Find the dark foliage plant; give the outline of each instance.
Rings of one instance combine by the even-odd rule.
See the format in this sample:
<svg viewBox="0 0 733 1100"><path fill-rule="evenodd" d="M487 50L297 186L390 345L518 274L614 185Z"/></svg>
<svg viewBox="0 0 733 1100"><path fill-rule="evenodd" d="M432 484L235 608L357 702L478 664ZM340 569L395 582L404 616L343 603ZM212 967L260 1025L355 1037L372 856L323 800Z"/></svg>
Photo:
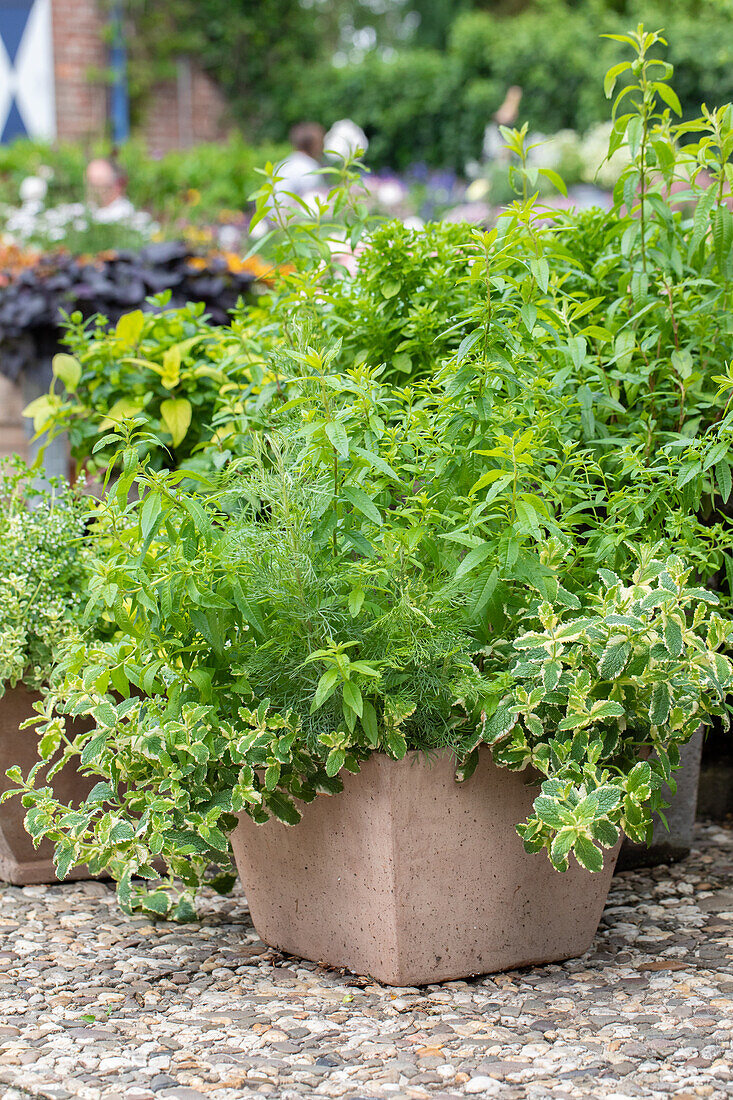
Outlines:
<svg viewBox="0 0 733 1100"><path fill-rule="evenodd" d="M484 744L502 766L526 770L540 784L532 813L518 828L529 851L545 851L559 871L573 858L594 872L621 833L643 840L685 743L701 722L726 722L732 667L726 652L731 630L724 573L729 560L733 381L728 364L733 110L727 105L681 125L660 36L640 29L622 39L633 55L608 73L605 92L614 98L611 149L625 141L632 155L609 214L557 215L541 208L522 130L505 132L517 158L519 197L490 232L443 228L412 235L397 225L375 230L370 252L358 201L338 186L306 222L292 209L278 217L274 236L292 256L262 315L257 382L236 410L220 410L227 437L202 443L212 460L192 491L186 469L156 470L141 424L125 418L94 446L120 450L118 483L96 509L95 536L103 547L90 588L89 610L114 622L114 639L68 645L40 721L46 757L73 758L100 780L83 806L68 807L14 771L32 835L54 840L61 873L80 862L114 874L124 904L190 917L193 892L212 864L228 870L228 836L239 813L297 824L300 803L338 789L341 769L356 769L369 752L454 751L460 778L470 773ZM342 249L367 244L354 280L331 262L336 228ZM91 713L95 727L70 747L64 740L65 716ZM154 860L163 859L172 877L146 894L132 877L155 878ZM272 210L273 171L259 192L259 211ZM231 331L240 339L247 325L245 310Z"/></svg>
<svg viewBox="0 0 733 1100"><path fill-rule="evenodd" d="M182 242L161 242L148 245L136 252L120 252L88 258L59 253L41 257L35 265L16 274L0 291L0 371L12 379L44 357L58 350L65 315L76 311L84 320L100 314L115 325L123 315L137 309L152 310L156 308L155 296L167 292L166 304L182 307L189 302L203 303L213 323L224 324L240 299L256 290L257 277L254 271L244 267L233 269L220 257L204 258Z"/></svg>

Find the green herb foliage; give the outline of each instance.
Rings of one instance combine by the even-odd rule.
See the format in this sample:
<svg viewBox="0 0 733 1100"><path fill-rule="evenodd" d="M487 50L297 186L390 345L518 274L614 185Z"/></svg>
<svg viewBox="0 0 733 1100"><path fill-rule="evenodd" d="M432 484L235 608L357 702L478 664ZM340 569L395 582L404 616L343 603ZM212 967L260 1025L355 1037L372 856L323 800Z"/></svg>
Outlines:
<svg viewBox="0 0 733 1100"><path fill-rule="evenodd" d="M91 550L84 538L84 512L66 485L59 483L46 490L35 486L32 473L18 460L6 460L0 469L0 495L2 499L0 518L0 553L2 560L0 587L0 694L21 682L34 689L48 682L56 658L64 642L76 632L84 609L86 584L90 568Z"/></svg>
<svg viewBox="0 0 733 1100"><path fill-rule="evenodd" d="M466 775L483 744L504 767L534 769L540 788L532 816L518 827L530 852L544 849L559 871L574 857L594 871L622 831L637 839L647 835L680 749L701 722L727 719L729 620L714 610L729 566L733 378L725 360L729 341L732 109L726 106L679 127L668 65L654 57L663 40L641 28L623 39L635 58L607 75L607 95L620 75L628 81L616 96L611 150L624 141L632 154L609 214L557 215L541 208L523 129L508 132L520 196L489 233L444 227L415 234L393 225L376 230L352 281L331 260L332 243L363 244L363 216L349 165L313 219L273 209L275 175L270 165L258 198L258 217L274 217L274 240L292 258L253 336L244 310L227 337L250 340L250 390L219 406L196 493L186 487L187 470L157 471L135 418L114 426L96 447L121 450L121 478L96 513L96 534L106 547L91 584L90 610L115 621L115 640L67 646L43 725L50 755L65 715L92 713L97 725L66 750L101 780L84 806L70 809L14 772L28 808L29 831L55 840L60 872L80 862L112 870L126 904L137 903L131 875L153 876L158 856L187 888L177 903L169 882L140 901L153 913L191 914L191 893L211 863L228 866L228 835L239 812L297 823L300 803L338 789L341 769L356 769L368 753L451 750Z"/></svg>

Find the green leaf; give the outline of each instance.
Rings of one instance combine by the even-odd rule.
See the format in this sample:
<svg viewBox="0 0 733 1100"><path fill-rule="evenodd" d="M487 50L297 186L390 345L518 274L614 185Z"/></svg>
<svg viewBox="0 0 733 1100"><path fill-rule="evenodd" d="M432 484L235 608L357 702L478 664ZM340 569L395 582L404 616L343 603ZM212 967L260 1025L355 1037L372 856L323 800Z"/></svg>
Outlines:
<svg viewBox="0 0 733 1100"><path fill-rule="evenodd" d="M727 461L719 462L715 467L715 475L719 493L724 503L729 500L733 486L733 480L731 476L730 466Z"/></svg>
<svg viewBox="0 0 733 1100"><path fill-rule="evenodd" d="M90 804L98 802L106 802L113 798L114 793L111 785L105 781L100 781L92 789L86 799L86 803Z"/></svg>
<svg viewBox="0 0 733 1100"><path fill-rule="evenodd" d="M473 571L476 568L493 552L494 548L493 544L489 543L484 543L469 552L466 556L460 563L455 574L455 579L459 579Z"/></svg>
<svg viewBox="0 0 733 1100"><path fill-rule="evenodd" d="M668 719L670 711L671 701L669 688L667 682L659 682L653 685L650 707L649 708L649 718L652 725L659 727L664 725Z"/></svg>
<svg viewBox="0 0 733 1100"><path fill-rule="evenodd" d="M337 775L344 765L346 755L344 750L340 749L333 749L328 756L326 763L326 774L330 777Z"/></svg>
<svg viewBox="0 0 733 1100"><path fill-rule="evenodd" d="M601 700L594 703L589 714L593 720L598 720L610 718L617 718L624 717L625 713L624 707L618 702L611 700Z"/></svg>
<svg viewBox="0 0 733 1100"><path fill-rule="evenodd" d="M239 579L235 578L232 584L232 592L236 606L247 623L251 626L261 635L265 634L265 629L257 610L246 597L240 583Z"/></svg>
<svg viewBox="0 0 733 1100"><path fill-rule="evenodd" d="M671 86L661 81L658 81L653 84L654 89L660 97L668 106L672 108L678 116L682 116L682 108L679 99L677 95Z"/></svg>
<svg viewBox="0 0 733 1100"><path fill-rule="evenodd" d="M712 183L697 202L693 219L693 228L688 247L688 259L691 260L709 229L711 212L715 204L717 196L717 184Z"/></svg>
<svg viewBox="0 0 733 1100"><path fill-rule="evenodd" d="M292 801L284 794L280 791L274 791L269 795L267 804L270 810L276 818L285 824L293 826L298 824L301 819L301 815Z"/></svg>
<svg viewBox="0 0 733 1100"><path fill-rule="evenodd" d="M559 174L554 170L549 168L539 168L539 174L543 176L559 191L566 197L568 195L566 183Z"/></svg>
<svg viewBox="0 0 733 1100"><path fill-rule="evenodd" d="M145 911L161 917L167 916L171 906L171 899L164 891L156 891L143 896L141 903L141 908Z"/></svg>
<svg viewBox="0 0 733 1100"><path fill-rule="evenodd" d="M174 448L178 447L186 437L192 418L192 407L190 401L182 397L163 400L160 407L161 417L166 428L171 435Z"/></svg>
<svg viewBox="0 0 733 1100"><path fill-rule="evenodd" d="M664 622L664 634L665 646L672 657L680 657L683 651L683 634L681 624L675 618L667 617Z"/></svg>
<svg viewBox="0 0 733 1100"><path fill-rule="evenodd" d="M627 640L608 645L604 651L598 666L599 675L605 679L616 679L624 669L631 653L631 645Z"/></svg>
<svg viewBox="0 0 733 1100"><path fill-rule="evenodd" d="M532 258L530 261L530 269L540 289L544 294L548 290L550 271L548 261L543 257L538 258Z"/></svg>
<svg viewBox="0 0 733 1100"><path fill-rule="evenodd" d="M377 719L375 708L367 699L363 703L363 712L361 718L361 725L372 748L376 748L379 738Z"/></svg>
<svg viewBox="0 0 733 1100"><path fill-rule="evenodd" d="M545 663L542 671L543 685L546 692L551 692L557 687L562 671L562 665L560 661L556 660L550 660Z"/></svg>
<svg viewBox="0 0 733 1100"><path fill-rule="evenodd" d="M374 523L381 526L383 522L381 514L371 498L367 494L364 490L359 487L350 485L344 485L342 489L343 496L360 512Z"/></svg>
<svg viewBox="0 0 733 1100"><path fill-rule="evenodd" d="M142 311L138 309L122 316L117 323L115 333L117 339L127 347L134 347L139 343L144 326L145 317Z"/></svg>
<svg viewBox="0 0 733 1100"><path fill-rule="evenodd" d="M537 798L534 803L534 810L540 820L549 825L553 828L560 829L567 823L566 818L561 809L560 803L555 799L542 795Z"/></svg>
<svg viewBox="0 0 733 1100"><path fill-rule="evenodd" d="M488 745L492 745L507 735L517 723L517 714L514 708L506 704L499 706L495 712L488 718L483 731L483 739Z"/></svg>
<svg viewBox="0 0 733 1100"><path fill-rule="evenodd" d="M178 899L176 903L170 911L170 915L171 919L179 923L189 923L197 920L197 915L196 910L190 899L184 895ZM213 880L209 885L214 886Z"/></svg>
<svg viewBox="0 0 733 1100"><path fill-rule="evenodd" d="M56 874L59 879L63 880L75 864L74 851L72 846L66 849L61 849L57 848L54 855L54 863Z"/></svg>
<svg viewBox="0 0 733 1100"><path fill-rule="evenodd" d="M610 99L614 90L618 76L622 73L630 69L631 65L630 61L623 61L611 67L606 73L604 79L604 91L606 98Z"/></svg>
<svg viewBox="0 0 733 1100"><path fill-rule="evenodd" d="M597 788L594 793L599 814L606 815L618 806L621 798L621 791L616 787L611 785L608 785Z"/></svg>
<svg viewBox="0 0 733 1100"><path fill-rule="evenodd" d="M349 611L353 619L356 618L359 614L365 598L365 594L363 588L355 588L349 593L348 603Z"/></svg>
<svg viewBox="0 0 733 1100"><path fill-rule="evenodd" d="M553 864L558 870L567 870L567 857L572 848L576 838L577 834L574 829L567 827L560 830L553 841L551 846L550 857Z"/></svg>
<svg viewBox="0 0 733 1100"><path fill-rule="evenodd" d="M596 873L601 871L603 867L603 855L600 849L589 839L583 836L578 836L575 842L574 849L575 855L579 863L589 871Z"/></svg>
<svg viewBox="0 0 733 1100"><path fill-rule="evenodd" d="M52 369L54 376L62 382L66 390L71 393L75 392L81 379L82 371L82 366L76 358L68 354L61 353L54 356L52 362Z"/></svg>
<svg viewBox="0 0 733 1100"><path fill-rule="evenodd" d="M159 518L162 508L162 503L160 494L156 491L151 491L147 495L143 503L140 513L140 527L143 540L146 540L155 527Z"/></svg>
<svg viewBox="0 0 733 1100"><path fill-rule="evenodd" d="M336 668L330 668L323 673L319 680L310 710L311 714L315 713L327 700L333 694L340 679L340 671Z"/></svg>
<svg viewBox="0 0 733 1100"><path fill-rule="evenodd" d="M347 432L343 424L338 421L332 421L326 424L325 431L326 435L339 456L345 459L349 457L349 444Z"/></svg>
<svg viewBox="0 0 733 1100"><path fill-rule="evenodd" d="M493 486L489 495L489 499L493 499L513 482L513 474L500 469L493 469L488 471L479 478L471 488L469 495L473 496L487 486L491 484Z"/></svg>
<svg viewBox="0 0 733 1100"><path fill-rule="evenodd" d="M356 713L361 718L363 714L363 701L361 692L358 686L351 681L345 681L343 685L343 698L348 707Z"/></svg>
<svg viewBox="0 0 733 1100"><path fill-rule="evenodd" d="M603 848L613 848L618 841L619 837L619 829L607 820L598 820L593 822L590 828L591 834L594 840L598 842Z"/></svg>

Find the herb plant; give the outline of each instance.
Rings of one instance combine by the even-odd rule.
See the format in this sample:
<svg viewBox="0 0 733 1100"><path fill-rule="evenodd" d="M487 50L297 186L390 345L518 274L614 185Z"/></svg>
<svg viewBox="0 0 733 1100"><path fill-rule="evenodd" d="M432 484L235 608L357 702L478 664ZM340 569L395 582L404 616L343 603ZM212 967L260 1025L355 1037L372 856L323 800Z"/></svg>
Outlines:
<svg viewBox="0 0 733 1100"><path fill-rule="evenodd" d="M452 750L465 776L483 745L507 768L522 768L541 785L532 816L518 827L530 851L545 850L559 871L573 858L594 872L622 830L637 840L647 834L683 745L701 722L727 722L729 620L713 609L728 600L723 575L730 561L731 400L728 225L733 143L730 106L678 127L668 67L653 56L663 40L640 29L623 39L636 53L606 78L627 80L615 102L610 153L626 141L629 155L610 214L557 215L540 206L522 128L510 134L520 195L489 232L436 227L421 235L388 224L367 238L350 165L309 219L298 206L275 218L272 240L286 250L292 265L277 281L255 334L247 310L217 340L247 362L247 388L230 400L212 402L214 432L197 443L205 457L194 493L184 468L160 469L142 425L122 416L94 446L120 453L121 478L96 512L95 536L106 549L94 566L89 611L115 622L115 638L67 645L42 720L44 754L58 763L75 754L100 781L82 807L68 807L15 772L32 835L55 840L60 873L81 862L115 875L125 904L137 902L132 876L155 877L154 860L163 859L172 877L140 902L153 913L191 914L191 894L210 865L229 866L228 834L240 812L297 824L299 803L338 789L341 769L356 770L369 753ZM353 281L330 260L339 233L341 245L367 246ZM62 737L65 715L92 714L96 726L69 746ZM258 217L273 217L274 173L270 168L258 198ZM102 337L94 354L113 359L116 336ZM184 896L174 902L174 877L184 881Z"/></svg>
<svg viewBox="0 0 733 1100"><path fill-rule="evenodd" d="M0 554L3 558L0 573L0 694L21 682L31 689L48 683L56 658L66 640L78 633L86 599L86 590L91 561L91 546L85 538L84 513L66 485L55 484L48 490L39 489L34 483L32 472L18 460L4 462L0 471L0 493L2 500L0 519Z"/></svg>
<svg viewBox="0 0 733 1100"><path fill-rule="evenodd" d="M83 807L60 806L49 789L24 783L30 832L56 840L61 874L79 861L114 873L126 904L134 901L131 875L153 876L157 857L192 890L209 865L228 863L228 837L238 811L298 823L297 803L338 788L341 768L355 770L369 753L450 748L469 770L482 742L508 767L532 766L548 778L539 802L552 796L576 832L531 819L522 830L532 850L544 846L560 870L569 852L594 871L621 826L633 836L645 832L678 749L708 714L722 714L731 668L719 650L728 627L706 609L717 597L688 583L689 569L676 557L663 560L627 542L611 553L600 526L584 540L563 507L573 484L583 487L586 474L557 432L562 400L533 427L522 426L531 378L495 379L480 422L454 376L409 393L381 387L368 371L328 375L328 357L297 381L300 392L281 413L281 431L271 430L203 496L181 488L182 473L138 471L138 500L127 501L137 464L133 438L116 491L99 507L98 530L115 530L117 542L91 582L92 604L116 621L116 641L69 646L62 663L63 683L47 700L43 746L74 756L101 780ZM64 714L91 713L95 728L69 746L61 741ZM619 561L624 581L605 573L606 595L595 577L600 546L605 559ZM142 901L152 912L167 912L174 902L167 886ZM555 483L552 458L567 465L560 489ZM191 911L187 898L175 903L178 916Z"/></svg>

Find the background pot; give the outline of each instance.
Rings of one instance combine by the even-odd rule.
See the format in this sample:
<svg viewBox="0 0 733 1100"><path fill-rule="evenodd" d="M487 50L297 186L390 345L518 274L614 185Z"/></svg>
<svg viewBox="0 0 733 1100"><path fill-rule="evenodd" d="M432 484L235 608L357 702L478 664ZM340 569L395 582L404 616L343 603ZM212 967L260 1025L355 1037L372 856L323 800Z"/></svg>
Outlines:
<svg viewBox="0 0 733 1100"><path fill-rule="evenodd" d="M36 850L22 823L26 812L20 797L14 797L0 806L0 880L18 885L58 882L53 864L53 845L44 840ZM40 699L40 694L20 685L7 690L0 700L0 795L12 785L5 775L6 769L18 764L25 776L38 760L36 731L32 728L21 730L19 726L34 714L33 703ZM73 764L69 764L53 779L53 787L60 800L66 802L80 802L86 798L96 781L93 777L85 778L80 775ZM82 866L71 872L67 879L82 879L90 877L88 870ZM80 732L86 725L78 720L70 727Z"/></svg>
<svg viewBox="0 0 733 1100"><path fill-rule="evenodd" d="M703 742L703 730L701 726L687 744L680 749L681 766L676 774L677 790L673 797L668 787L664 787L665 798L670 804L669 810L664 811L668 827L654 814L653 842L648 846L624 839L617 866L619 871L680 861L690 854L698 797L698 790Z"/></svg>
<svg viewBox="0 0 733 1100"><path fill-rule="evenodd" d="M618 849L607 853L603 871L593 876L574 863L565 875L555 872L544 854L527 855L514 826L528 815L538 788L526 785L530 775L497 768L486 750L472 779L457 785L452 756L444 751L430 759L413 752L399 763L375 753L356 775L343 772L344 792L303 806L303 822L292 828L273 820L259 827L243 814L231 840L255 927L263 941L291 954L371 976L390 985L417 985L582 955L593 940L609 888Z"/></svg>

